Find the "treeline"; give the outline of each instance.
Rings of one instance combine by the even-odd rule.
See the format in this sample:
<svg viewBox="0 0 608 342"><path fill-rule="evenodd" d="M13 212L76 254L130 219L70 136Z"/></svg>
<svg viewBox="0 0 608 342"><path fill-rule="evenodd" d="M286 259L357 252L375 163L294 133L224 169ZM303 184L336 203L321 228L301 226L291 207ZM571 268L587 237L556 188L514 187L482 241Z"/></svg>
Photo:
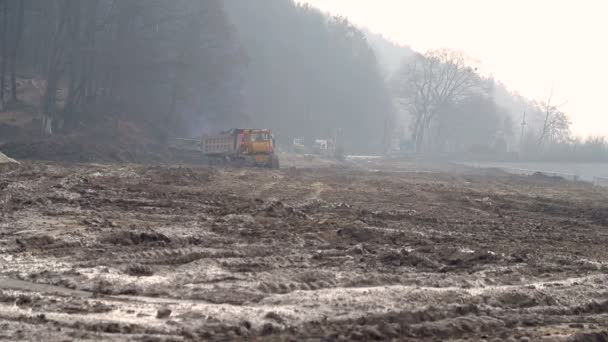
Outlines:
<svg viewBox="0 0 608 342"><path fill-rule="evenodd" d="M518 153L535 158L557 153L594 155L600 151L598 141L580 142L571 137L569 118L550 99L545 103L534 102L508 90L496 80L480 75L473 62L460 52L441 50L419 54L356 27L345 18L329 16L312 7L285 0L0 0L0 110L26 110L36 114L35 125L46 135L81 132L101 127L108 132L117 129L123 121L160 140L176 136L194 137L237 126L273 128L280 143L289 144L297 137L311 142L315 139L335 139L348 153L381 153L400 146L403 150L421 153L447 152ZM40 94L36 101L19 95L20 82L27 86L29 81Z"/></svg>
<svg viewBox="0 0 608 342"><path fill-rule="evenodd" d="M590 136L583 138L575 136L571 130L571 122L568 116L553 99L550 92L546 101L536 101L530 100L516 93L509 92L504 85L496 82L495 98L497 103L509 111L514 121L515 133L512 137L511 150L517 153L521 160L563 162L608 162L608 142L605 137L597 136Z"/></svg>
<svg viewBox="0 0 608 342"><path fill-rule="evenodd" d="M201 127L204 121L221 121L227 124L237 124L245 118L241 103L244 54L224 13L221 0L0 0L2 11L2 78L4 84L5 69L10 76L9 98L2 96L2 105L17 105L16 78L40 81L43 94L37 107L44 130L49 134L77 129L108 120L124 120L145 123L159 135L182 134L191 127Z"/></svg>
<svg viewBox="0 0 608 342"><path fill-rule="evenodd" d="M490 77L485 77L478 73L475 63L462 53L449 50L439 50L411 56L403 60L401 68L393 75L392 86L399 108L403 110L409 130L405 135L403 150L421 153L472 153L486 157L546 161L572 161L581 162L608 161L608 142L601 137L576 138L571 131L571 123L567 115L549 94L547 101L534 101L509 90L500 82Z"/></svg>
<svg viewBox="0 0 608 342"><path fill-rule="evenodd" d="M529 146L522 151L521 158L523 160L558 162L608 162L608 142L604 137L594 136L590 136L584 139L578 138L571 138L567 140L559 142L554 142L541 148L532 148Z"/></svg>
<svg viewBox="0 0 608 342"><path fill-rule="evenodd" d="M1 103L11 108L32 104L44 132L50 135L84 130L108 122L127 122L142 127L159 137L194 136L238 126L268 127L276 131L279 139L286 143L298 136L310 141L320 138L337 138L349 151L380 152L385 144L384 133L392 118L392 98L375 56L362 33L345 19L329 17L310 7L296 4L290 0L249 1L239 0L0 0L2 37L2 80L10 81ZM19 80L31 80L43 92L38 103L24 103L14 90Z"/></svg>

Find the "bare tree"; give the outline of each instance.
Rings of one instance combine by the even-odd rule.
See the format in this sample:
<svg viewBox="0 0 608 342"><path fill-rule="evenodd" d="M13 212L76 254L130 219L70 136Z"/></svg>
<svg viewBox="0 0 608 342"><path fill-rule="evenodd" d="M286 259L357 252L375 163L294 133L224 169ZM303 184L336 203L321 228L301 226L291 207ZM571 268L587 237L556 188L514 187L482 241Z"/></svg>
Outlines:
<svg viewBox="0 0 608 342"><path fill-rule="evenodd" d="M539 138L538 145L541 146L546 142L560 142L567 139L569 136L569 129L570 123L566 115L557 108L564 105L565 102L557 107L550 104L553 98L553 89L552 89L548 100L545 105L545 116Z"/></svg>
<svg viewBox="0 0 608 342"><path fill-rule="evenodd" d="M548 126L550 118L552 112L555 108L551 107L551 103L553 95L553 89L552 89L548 100L545 105L545 117L542 128L541 133L539 137L539 147L544 141L548 130Z"/></svg>
<svg viewBox="0 0 608 342"><path fill-rule="evenodd" d="M547 124L546 134L546 138L547 142L551 144L560 143L566 143L570 141L571 136L570 127L571 123L566 114L559 110L555 110Z"/></svg>
<svg viewBox="0 0 608 342"><path fill-rule="evenodd" d="M463 99L477 87L481 85L481 81L474 68L470 66L465 55L459 52L444 49L429 52L424 55L416 55L404 64L395 81L395 90L400 101L407 108L414 118L412 130L416 152L421 152L425 144L430 137L427 136L433 122L441 112L446 107Z"/></svg>

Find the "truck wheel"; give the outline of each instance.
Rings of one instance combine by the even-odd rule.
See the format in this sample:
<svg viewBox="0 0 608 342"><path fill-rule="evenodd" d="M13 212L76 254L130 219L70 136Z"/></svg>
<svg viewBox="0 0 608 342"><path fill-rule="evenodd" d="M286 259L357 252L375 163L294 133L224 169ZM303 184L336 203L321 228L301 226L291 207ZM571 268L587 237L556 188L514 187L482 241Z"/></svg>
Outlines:
<svg viewBox="0 0 608 342"><path fill-rule="evenodd" d="M242 158L239 158L235 160L235 166L238 168L243 168L247 166L246 160Z"/></svg>
<svg viewBox="0 0 608 342"><path fill-rule="evenodd" d="M271 168L274 169L280 169L280 165L279 158L277 156L273 156L271 160Z"/></svg>

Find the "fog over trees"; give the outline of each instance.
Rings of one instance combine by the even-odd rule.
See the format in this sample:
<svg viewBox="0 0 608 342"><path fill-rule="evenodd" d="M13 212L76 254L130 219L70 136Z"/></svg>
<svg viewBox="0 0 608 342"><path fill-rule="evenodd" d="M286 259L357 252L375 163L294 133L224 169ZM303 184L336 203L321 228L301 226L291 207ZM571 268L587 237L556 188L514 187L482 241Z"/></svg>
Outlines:
<svg viewBox="0 0 608 342"><path fill-rule="evenodd" d="M262 2L241 0L226 0L225 4L247 52L248 62L246 71L248 83L247 96L250 113L257 124L275 129L281 137L303 137L309 141L315 138L334 137L337 131L348 149L368 153L382 151L386 126L393 115L391 94L386 84L375 54L362 32L344 18L327 16L315 9L306 5L298 6L287 0L270 0Z"/></svg>
<svg viewBox="0 0 608 342"><path fill-rule="evenodd" d="M570 132L570 120L557 103L532 101L509 90L498 81L478 73L474 63L462 52L438 50L421 54L354 25L345 18L330 16L314 8L287 0L0 0L0 111L31 113L33 127L27 134L41 138L98 130L109 132L129 127L160 143L172 137L192 137L238 126L271 128L284 146L301 137L308 141L320 138L336 139L350 153L383 153L400 146L402 151L420 153L517 153L535 158L606 159L606 148L602 138L575 139Z"/></svg>

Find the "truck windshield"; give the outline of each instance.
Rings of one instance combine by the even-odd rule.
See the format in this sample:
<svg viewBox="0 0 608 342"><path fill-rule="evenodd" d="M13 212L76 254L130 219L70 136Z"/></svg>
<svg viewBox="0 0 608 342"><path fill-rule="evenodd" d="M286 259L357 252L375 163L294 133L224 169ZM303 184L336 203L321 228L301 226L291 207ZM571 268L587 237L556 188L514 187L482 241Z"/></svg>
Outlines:
<svg viewBox="0 0 608 342"><path fill-rule="evenodd" d="M250 136L251 141L267 141L271 140L271 138L270 134L262 133L252 133Z"/></svg>

